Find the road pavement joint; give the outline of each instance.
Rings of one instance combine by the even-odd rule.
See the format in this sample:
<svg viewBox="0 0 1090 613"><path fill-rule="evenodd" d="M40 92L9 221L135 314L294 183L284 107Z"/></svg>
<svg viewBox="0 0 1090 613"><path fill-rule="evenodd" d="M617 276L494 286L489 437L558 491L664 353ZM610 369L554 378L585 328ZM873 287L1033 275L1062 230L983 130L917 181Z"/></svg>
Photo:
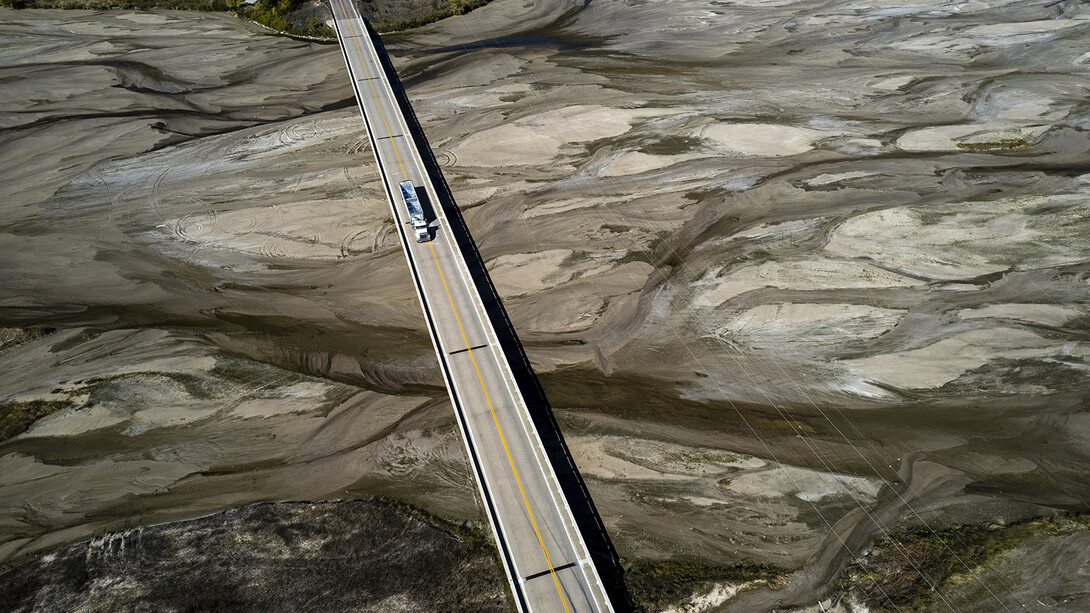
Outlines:
<svg viewBox="0 0 1090 613"><path fill-rule="evenodd" d="M528 421L529 412L502 350L485 352L479 365L473 350L499 348L498 337L485 309L456 238L448 233L439 232L429 245L436 266L428 283L436 285L434 275L437 270L466 348L444 353L440 323L429 304L424 278L416 265L413 244L401 223L403 217L396 204L390 176L383 170L381 175L405 254L429 329L443 375L449 389L461 431L493 532L505 563L504 568L515 595L518 610L559 610L558 603L567 611L571 602L577 610L613 611L570 510L533 423ZM359 17L351 17L341 0L336 0L342 10L334 12L334 25L342 42L341 47L380 170L387 166L390 150L379 147L379 141L388 140L404 179L419 178L433 198L438 195L416 149L415 139L410 135L398 102L369 34L345 36L339 15L345 15L344 24L350 29L367 27ZM516 570L521 563L516 560L514 546L522 547L520 556L527 557L529 541L511 541L507 536L510 532L503 513L514 511L508 498L501 501L508 510L501 512L489 490L506 487L498 472L492 479L499 479L499 485L491 484L487 472L499 470L493 456L487 469L474 441L484 436L482 444L494 439L496 434L503 445L511 471L522 497L525 510L549 569L530 578L551 575L557 592L550 598L537 587L527 592L520 587L525 582ZM468 354L496 429L491 436L481 431L475 437L472 419L481 420L481 412L467 413L463 398L472 399L477 393L465 393L447 357L464 352ZM500 379L508 395L501 398L506 425L522 431L524 436L515 436L520 462L527 462L530 455L537 470L527 473L535 490L525 491L497 414L486 385L484 373L492 386ZM443 259L457 272L459 303L478 317L471 319L473 336L483 333L486 343L471 344L458 314L459 310L443 273L436 245L442 246ZM356 80L347 48L348 39L353 39L362 69L369 73L368 57L379 74ZM388 137L376 137L368 116L368 106L381 115ZM382 82L380 88L386 95L394 124L403 134L391 135L382 97L375 89L374 79ZM548 536L550 545L559 548L555 553L557 561L574 558L580 561L558 566L551 560L543 534ZM443 202L433 199L434 209L441 227L448 227ZM530 499L542 506L544 532L539 532ZM577 567L583 572L566 573L563 587L556 571ZM407 162L403 162L396 141L400 136L406 145ZM358 84L368 80L373 98L364 97ZM469 365L462 361L460 376L466 376ZM572 602L568 589L574 590L580 599ZM511 518L517 524L524 521L513 514ZM365 39L366 54L358 41ZM512 420L520 422L521 428L514 427ZM450 332L449 317L446 322L446 331ZM488 370L482 374L482 366Z"/></svg>

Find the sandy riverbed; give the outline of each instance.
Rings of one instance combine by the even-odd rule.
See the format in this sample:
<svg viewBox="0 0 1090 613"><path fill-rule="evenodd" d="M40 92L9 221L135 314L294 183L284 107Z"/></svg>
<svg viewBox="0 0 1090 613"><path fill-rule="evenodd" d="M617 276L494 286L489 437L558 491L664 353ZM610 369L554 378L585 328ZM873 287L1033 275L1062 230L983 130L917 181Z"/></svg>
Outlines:
<svg viewBox="0 0 1090 613"><path fill-rule="evenodd" d="M756 586L717 600L749 611L813 602L835 587L830 576L848 557L830 529L858 548L880 527L920 520L944 527L1088 507L1089 425L1081 416L1087 388L1088 220L1086 14L1076 5L961 3L670 2L551 5L500 0L466 16L386 39L408 92L551 401L618 552L627 559L690 558L710 565L760 560L797 573L780 593ZM260 500L389 495L459 520L480 518L475 494L337 48L268 36L224 16L187 13L3 11L4 107L0 120L0 326L53 331L0 351L0 403L51 401L71 403L0 446L4 472L0 554L5 560L128 525L198 516ZM988 607L986 590L952 591L968 607ZM982 574L996 589L1019 570L1013 565ZM892 494L912 490L910 505Z"/></svg>

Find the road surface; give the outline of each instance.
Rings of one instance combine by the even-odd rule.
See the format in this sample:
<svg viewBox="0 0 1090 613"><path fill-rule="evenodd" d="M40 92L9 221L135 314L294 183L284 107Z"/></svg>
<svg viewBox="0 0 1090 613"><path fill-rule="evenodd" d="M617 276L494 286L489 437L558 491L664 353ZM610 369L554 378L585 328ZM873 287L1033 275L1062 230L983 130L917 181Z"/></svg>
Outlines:
<svg viewBox="0 0 1090 613"><path fill-rule="evenodd" d="M352 0L331 0L336 30L387 193L418 294L503 562L518 610L536 612L605 612L613 610L530 416L454 237L446 231L446 218L383 69L368 30ZM432 206L431 242L414 243L397 183L410 179Z"/></svg>

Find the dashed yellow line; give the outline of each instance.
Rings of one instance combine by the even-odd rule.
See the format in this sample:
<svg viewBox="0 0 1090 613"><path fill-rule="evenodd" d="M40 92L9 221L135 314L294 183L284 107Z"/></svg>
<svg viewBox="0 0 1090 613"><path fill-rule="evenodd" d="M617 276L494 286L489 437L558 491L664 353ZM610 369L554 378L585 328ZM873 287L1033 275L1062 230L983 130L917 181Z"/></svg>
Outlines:
<svg viewBox="0 0 1090 613"><path fill-rule="evenodd" d="M550 559L530 504L511 454L501 426L492 403L478 365L472 351L469 347L469 342L456 308L433 245L429 241L429 245L457 323L483 392L494 424L497 430L509 464L517 484L525 507L544 557L565 610L569 611L567 600Z"/></svg>
<svg viewBox="0 0 1090 613"><path fill-rule="evenodd" d="M408 178L390 129L381 103L366 61L366 57L363 52L353 34L353 43L360 57L367 76L367 79L384 125L391 142L404 181ZM348 16L342 0L338 0L345 15ZM352 30L352 24L346 20L350 30Z"/></svg>
<svg viewBox="0 0 1090 613"><path fill-rule="evenodd" d="M551 560L508 445L497 415L466 334L443 272L433 243L429 242L430 249L447 297L483 393L493 421L521 496L526 511L565 612L570 613L568 601ZM378 109L401 171L403 179L409 179L406 172L380 101L363 52L353 34L353 42L362 61ZM348 15L342 0L338 0L344 14ZM352 27L349 21L348 26L351 32Z"/></svg>

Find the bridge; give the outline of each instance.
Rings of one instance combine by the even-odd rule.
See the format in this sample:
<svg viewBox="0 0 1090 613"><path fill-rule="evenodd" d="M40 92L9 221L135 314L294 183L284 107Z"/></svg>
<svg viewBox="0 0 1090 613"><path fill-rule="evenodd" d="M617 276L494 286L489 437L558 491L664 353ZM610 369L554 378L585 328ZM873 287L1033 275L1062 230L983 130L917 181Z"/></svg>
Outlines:
<svg viewBox="0 0 1090 613"><path fill-rule="evenodd" d="M330 0L337 34L422 309L517 609L526 612L612 612L613 608L545 448L494 326L429 175L423 158L396 97L372 34L352 0ZM412 181L428 216L430 241L416 243L406 222L408 215L397 186L401 181Z"/></svg>

